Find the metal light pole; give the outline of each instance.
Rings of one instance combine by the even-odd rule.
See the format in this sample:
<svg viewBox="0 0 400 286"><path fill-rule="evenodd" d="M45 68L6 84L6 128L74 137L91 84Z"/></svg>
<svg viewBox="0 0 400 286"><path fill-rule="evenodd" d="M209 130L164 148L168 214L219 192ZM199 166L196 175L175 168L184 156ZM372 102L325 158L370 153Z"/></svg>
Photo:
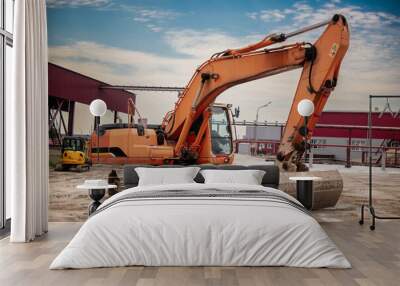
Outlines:
<svg viewBox="0 0 400 286"><path fill-rule="evenodd" d="M273 102L271 101L267 102L266 104L262 105L257 108L256 117L255 125L254 138L256 142L257 139L257 125L259 118L259 113L260 109L267 107Z"/></svg>
<svg viewBox="0 0 400 286"><path fill-rule="evenodd" d="M99 162L99 149L100 149L99 147L100 143L99 145L100 140L99 139L100 136L99 136L100 116L95 116L96 123L96 127L97 143L97 162Z"/></svg>
<svg viewBox="0 0 400 286"><path fill-rule="evenodd" d="M305 134L304 139L305 145L304 158L304 162L306 165L307 153L307 137L308 131L307 127L308 123L308 116L304 116L304 130Z"/></svg>

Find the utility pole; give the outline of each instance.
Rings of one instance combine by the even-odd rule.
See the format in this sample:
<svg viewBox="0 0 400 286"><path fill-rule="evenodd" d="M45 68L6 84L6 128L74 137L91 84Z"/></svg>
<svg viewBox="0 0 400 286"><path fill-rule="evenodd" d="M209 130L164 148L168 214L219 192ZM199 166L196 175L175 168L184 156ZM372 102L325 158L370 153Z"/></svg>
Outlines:
<svg viewBox="0 0 400 286"><path fill-rule="evenodd" d="M256 145L257 137L257 126L259 118L259 111L263 108L267 107L273 102L271 101L267 102L266 104L262 105L257 108L255 124L254 133L254 139Z"/></svg>

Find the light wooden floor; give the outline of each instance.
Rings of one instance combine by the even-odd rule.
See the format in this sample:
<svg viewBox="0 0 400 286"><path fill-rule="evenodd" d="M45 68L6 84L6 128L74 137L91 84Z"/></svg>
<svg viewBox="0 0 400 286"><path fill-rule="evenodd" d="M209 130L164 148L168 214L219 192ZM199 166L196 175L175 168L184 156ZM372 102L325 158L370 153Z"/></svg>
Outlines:
<svg viewBox="0 0 400 286"><path fill-rule="evenodd" d="M359 226L357 221L321 223L324 228L354 266L351 270L329 269L310 269L279 267L134 267L80 270L48 270L48 266L54 258L58 254L80 227L81 223L50 223L50 230L48 234L32 243L26 244L10 244L8 238L0 241L0 285L5 286L30 285L74 286L79 285L165 285L169 286L190 285L225 285L229 286L240 285L258 286L267 285L400 285L400 221L378 221L376 232L371 232L367 225Z"/></svg>

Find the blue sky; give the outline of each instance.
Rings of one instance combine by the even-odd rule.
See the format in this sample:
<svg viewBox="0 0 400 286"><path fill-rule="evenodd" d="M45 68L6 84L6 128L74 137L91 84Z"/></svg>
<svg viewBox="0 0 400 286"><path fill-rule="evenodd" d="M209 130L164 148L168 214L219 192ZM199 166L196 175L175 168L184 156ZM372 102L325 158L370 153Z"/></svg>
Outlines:
<svg viewBox="0 0 400 286"><path fill-rule="evenodd" d="M396 1L346 1L342 0L318 1L142 1L117 0L48 0L48 24L50 61L111 83L120 84L134 84L185 85L198 65L213 53L229 48L239 47L257 41L270 32L285 32L329 18L336 12L344 13L351 25L351 46L343 64L339 85L329 101L327 109L365 109L367 105L366 97L371 93L399 93L400 58L398 48L400 41L400 3ZM271 110L260 116L262 120L285 121L297 83L300 71L295 71L234 88L219 98L220 102L227 102L242 106L242 119L253 120L254 109L268 100L272 100ZM152 122L160 121L165 112L172 107L176 97L170 94L138 94L138 105ZM304 35L294 40L313 40L320 32ZM160 104L154 107L154 100Z"/></svg>
<svg viewBox="0 0 400 286"><path fill-rule="evenodd" d="M208 30L223 31L234 36L247 36L251 34L261 34L273 31L279 31L295 22L288 17L279 19L279 15L284 15L284 10L292 8L297 3L304 3L314 7L320 7L325 4L339 2L323 1L207 1L207 5L202 1L143 1L121 0L66 1L48 0L50 8L48 12L49 20L49 45L65 44L72 40L92 41L104 44L111 44L116 47L169 54L174 55L176 51L166 44L160 36L162 31L179 29ZM400 3L396 1L344 1L335 4L345 6L358 6L364 13L377 11L400 16ZM261 11L275 11L280 14L272 14L261 19L261 24L251 17L258 17L254 13L260 13L263 18Z"/></svg>

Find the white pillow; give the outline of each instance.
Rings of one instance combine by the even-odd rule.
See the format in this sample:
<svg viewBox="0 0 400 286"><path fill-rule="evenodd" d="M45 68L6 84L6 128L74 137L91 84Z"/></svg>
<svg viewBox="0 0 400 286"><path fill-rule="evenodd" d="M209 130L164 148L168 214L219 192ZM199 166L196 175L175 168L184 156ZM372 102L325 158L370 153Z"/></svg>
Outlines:
<svg viewBox="0 0 400 286"><path fill-rule="evenodd" d="M157 185L174 184L195 183L194 179L201 168L197 167L172 168L153 168L139 167L134 169L138 175L139 179L138 185L140 186Z"/></svg>
<svg viewBox="0 0 400 286"><path fill-rule="evenodd" d="M265 176L265 171L259 170L220 170L210 169L208 170L203 170L200 172L204 178L206 184L211 183L229 183L240 184L257 185L261 185L264 174Z"/></svg>

